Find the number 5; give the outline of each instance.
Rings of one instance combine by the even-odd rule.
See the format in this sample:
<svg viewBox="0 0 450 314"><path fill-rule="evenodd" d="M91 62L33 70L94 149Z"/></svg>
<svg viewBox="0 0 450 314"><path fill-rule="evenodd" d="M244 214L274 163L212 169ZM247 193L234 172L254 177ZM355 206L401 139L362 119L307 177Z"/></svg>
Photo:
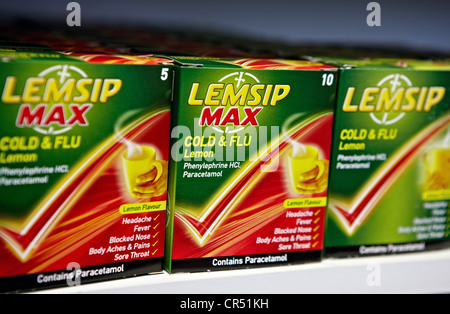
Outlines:
<svg viewBox="0 0 450 314"><path fill-rule="evenodd" d="M166 81L168 77L168 73L169 69L167 68L163 68L161 72L161 80L165 81L165 79Z"/></svg>

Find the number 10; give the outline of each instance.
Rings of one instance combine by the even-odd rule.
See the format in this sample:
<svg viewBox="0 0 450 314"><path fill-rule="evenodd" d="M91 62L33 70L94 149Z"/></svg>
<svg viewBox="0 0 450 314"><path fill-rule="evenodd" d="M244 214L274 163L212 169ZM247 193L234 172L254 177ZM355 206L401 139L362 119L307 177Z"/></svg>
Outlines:
<svg viewBox="0 0 450 314"><path fill-rule="evenodd" d="M332 74L323 74L322 79L322 86L326 86L324 85L331 86L333 83L334 79L334 75Z"/></svg>

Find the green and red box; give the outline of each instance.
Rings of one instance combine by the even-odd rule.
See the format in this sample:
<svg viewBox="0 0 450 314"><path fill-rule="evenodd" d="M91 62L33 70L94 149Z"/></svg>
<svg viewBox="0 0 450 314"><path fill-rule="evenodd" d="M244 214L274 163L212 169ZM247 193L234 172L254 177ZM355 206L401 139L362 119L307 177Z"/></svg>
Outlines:
<svg viewBox="0 0 450 314"><path fill-rule="evenodd" d="M333 144L330 171L329 199L325 243L326 256L364 256L421 251L449 246L450 156L450 64L446 62L427 60L401 59L353 59L319 58L323 61L339 66L339 83L333 135Z"/></svg>
<svg viewBox="0 0 450 314"><path fill-rule="evenodd" d="M175 66L174 99L172 111L172 137L168 195L169 204L167 217L165 267L169 272L217 270L279 265L321 260L322 251L332 127L336 85L336 68L320 63L296 60L228 59L185 57L174 57ZM306 159L308 167L294 165L293 159Z"/></svg>
<svg viewBox="0 0 450 314"><path fill-rule="evenodd" d="M149 56L136 56L93 54L80 55L59 53L48 51L17 51L13 49L0 49L0 290L6 292L72 285L163 271L161 261L163 257L170 131L170 102L172 82L172 66L170 60ZM152 155L148 157L147 177L134 178L130 173L137 159L144 159L142 147L151 147Z"/></svg>

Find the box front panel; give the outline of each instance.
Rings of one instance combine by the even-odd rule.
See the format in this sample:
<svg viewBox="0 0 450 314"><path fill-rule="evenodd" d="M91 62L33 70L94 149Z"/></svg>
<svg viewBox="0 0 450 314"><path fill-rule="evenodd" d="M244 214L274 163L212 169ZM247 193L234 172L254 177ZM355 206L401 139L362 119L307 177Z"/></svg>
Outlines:
<svg viewBox="0 0 450 314"><path fill-rule="evenodd" d="M167 168L169 150L171 77L164 78L161 73L172 74L168 67L158 66L89 64L63 61L36 61L25 63L1 63L0 144L0 255L2 290L62 285L111 277L119 277L162 270L159 261L163 255L166 196ZM12 276L22 276L23 283Z"/></svg>
<svg viewBox="0 0 450 314"><path fill-rule="evenodd" d="M281 71L238 69L179 68L179 75L175 89L176 95L176 125L172 130L173 181L169 185L169 196L172 203L173 235L173 244L167 251L172 254L173 270L216 270L230 268L270 265L319 258L323 243L324 218L327 192L328 167L335 88L334 73L317 71ZM325 76L334 76L327 85Z"/></svg>
<svg viewBox="0 0 450 314"><path fill-rule="evenodd" d="M332 153L329 208L326 242L327 253L359 255L384 254L425 250L431 241L437 245L449 237L448 228L449 174L450 122L448 86L449 73L445 71L435 71L392 69L388 70L376 69L364 70L341 70Z"/></svg>

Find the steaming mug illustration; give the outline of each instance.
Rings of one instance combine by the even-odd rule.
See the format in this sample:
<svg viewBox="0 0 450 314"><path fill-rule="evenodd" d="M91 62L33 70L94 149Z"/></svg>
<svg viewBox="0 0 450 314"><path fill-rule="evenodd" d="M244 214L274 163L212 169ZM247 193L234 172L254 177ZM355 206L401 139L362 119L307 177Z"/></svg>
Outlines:
<svg viewBox="0 0 450 314"><path fill-rule="evenodd" d="M126 183L130 195L136 198L146 198L160 195L164 192L166 188L164 184L158 184L156 183L163 179L168 175L164 175L164 167L166 166L164 161L156 160L156 152L154 148L143 146L137 151L136 149L131 155L129 151L124 153L122 156Z"/></svg>
<svg viewBox="0 0 450 314"><path fill-rule="evenodd" d="M425 166L426 176L425 185L425 189L429 191L448 189L450 189L450 148L435 148L423 154L423 161Z"/></svg>
<svg viewBox="0 0 450 314"><path fill-rule="evenodd" d="M323 191L327 188L328 180L328 160L323 159L319 159L319 153L318 149L312 146L304 146L304 149L300 151L291 150L288 154L288 163L291 183L296 192L306 194L319 193Z"/></svg>

